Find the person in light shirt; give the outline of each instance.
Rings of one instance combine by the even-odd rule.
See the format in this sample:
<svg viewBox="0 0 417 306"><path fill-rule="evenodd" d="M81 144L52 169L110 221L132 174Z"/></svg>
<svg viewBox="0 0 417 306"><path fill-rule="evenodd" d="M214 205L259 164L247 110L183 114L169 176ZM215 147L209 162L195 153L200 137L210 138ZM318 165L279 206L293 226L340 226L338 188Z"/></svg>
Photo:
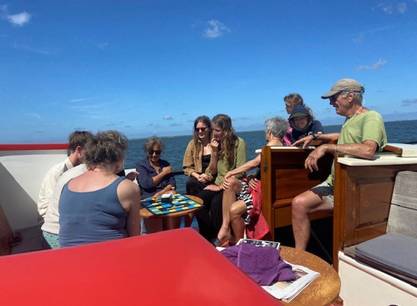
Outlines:
<svg viewBox="0 0 417 306"><path fill-rule="evenodd" d="M42 219L44 218L47 210L50 205L52 200L55 187L60 176L66 171L80 164L83 160L85 151L84 147L88 141L92 139L92 134L87 131L75 131L69 135L68 153L68 157L63 161L57 164L50 168L43 179L39 193L37 204L38 212Z"/></svg>

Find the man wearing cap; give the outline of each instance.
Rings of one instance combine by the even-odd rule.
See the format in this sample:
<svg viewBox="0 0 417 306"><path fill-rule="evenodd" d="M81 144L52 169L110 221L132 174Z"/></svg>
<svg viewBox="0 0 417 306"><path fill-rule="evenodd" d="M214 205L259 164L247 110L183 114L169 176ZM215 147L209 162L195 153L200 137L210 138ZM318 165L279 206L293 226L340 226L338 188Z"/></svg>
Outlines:
<svg viewBox="0 0 417 306"><path fill-rule="evenodd" d="M387 140L383 119L380 114L364 107L362 103L364 88L360 83L352 79L341 79L333 85L329 92L323 95L321 99L329 99L330 103L335 109L337 114L346 117L340 133L322 134L317 134L309 135L295 142L294 145L301 145L305 147L313 140L317 139L325 143L319 146L309 154L305 161L305 167L311 171L318 170L317 161L327 153L338 154L346 154L361 158L372 159L377 151L381 151L386 144ZM306 249L310 234L310 222L308 217L308 213L320 210L329 210L333 208L333 191L334 167L327 180L309 190L302 193L294 198L292 202L292 223L296 249Z"/></svg>

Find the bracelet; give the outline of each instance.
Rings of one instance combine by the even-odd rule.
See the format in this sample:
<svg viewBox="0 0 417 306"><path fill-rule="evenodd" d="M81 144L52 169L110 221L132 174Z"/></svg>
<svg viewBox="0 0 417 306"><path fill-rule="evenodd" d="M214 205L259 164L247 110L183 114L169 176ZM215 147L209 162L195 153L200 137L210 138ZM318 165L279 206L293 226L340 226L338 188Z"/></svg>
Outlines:
<svg viewBox="0 0 417 306"><path fill-rule="evenodd" d="M308 134L309 136L313 136L313 140L317 140L319 136L321 133L317 132L319 133L309 132Z"/></svg>

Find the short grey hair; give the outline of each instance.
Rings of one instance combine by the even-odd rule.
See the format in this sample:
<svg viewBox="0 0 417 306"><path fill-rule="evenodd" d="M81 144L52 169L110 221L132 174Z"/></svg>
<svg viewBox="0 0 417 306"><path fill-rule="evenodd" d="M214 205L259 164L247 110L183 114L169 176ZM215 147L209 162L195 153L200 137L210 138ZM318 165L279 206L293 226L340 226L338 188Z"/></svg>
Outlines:
<svg viewBox="0 0 417 306"><path fill-rule="evenodd" d="M344 92L343 90L341 94L344 96L348 95L350 93L352 94L354 102L359 103L357 104L362 104L363 98L363 93L361 92L346 90Z"/></svg>
<svg viewBox="0 0 417 306"><path fill-rule="evenodd" d="M280 117L274 117L267 119L265 122L265 132L271 132L273 136L277 137L281 139L284 137L287 131L289 126L288 121Z"/></svg>

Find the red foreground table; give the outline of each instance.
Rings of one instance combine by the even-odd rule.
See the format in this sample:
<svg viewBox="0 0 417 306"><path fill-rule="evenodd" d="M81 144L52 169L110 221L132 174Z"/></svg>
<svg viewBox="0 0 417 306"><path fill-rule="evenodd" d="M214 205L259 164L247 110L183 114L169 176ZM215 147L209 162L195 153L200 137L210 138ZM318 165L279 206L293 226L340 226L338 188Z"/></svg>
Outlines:
<svg viewBox="0 0 417 306"><path fill-rule="evenodd" d="M135 237L77 247L73 247L0 257L0 305L158 305L236 305L243 306L264 305L280 305L279 301L272 297L234 266L215 249L192 229L180 229L139 237Z"/></svg>

